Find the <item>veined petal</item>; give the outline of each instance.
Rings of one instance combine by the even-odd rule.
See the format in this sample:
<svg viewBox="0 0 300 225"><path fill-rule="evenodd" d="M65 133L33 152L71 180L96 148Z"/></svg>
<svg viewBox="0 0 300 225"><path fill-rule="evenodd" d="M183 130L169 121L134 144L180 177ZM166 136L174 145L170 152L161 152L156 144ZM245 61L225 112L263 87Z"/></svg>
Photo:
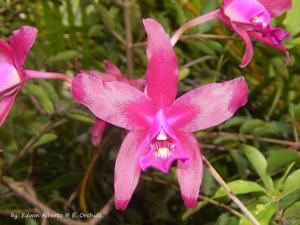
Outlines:
<svg viewBox="0 0 300 225"><path fill-rule="evenodd" d="M178 70L177 59L175 53L169 40L169 38L160 24L154 20L150 19L145 19L143 21L147 34L148 38L147 45L147 49L148 65L146 74L147 78L147 94L153 101L157 106L163 108L168 106L172 104L176 97L177 91Z"/></svg>
<svg viewBox="0 0 300 225"><path fill-rule="evenodd" d="M13 33L8 39L14 53L15 57L17 61L20 65L21 66L23 65L28 53L36 39L38 30L34 27L28 26L22 26L21 28L13 32Z"/></svg>
<svg viewBox="0 0 300 225"><path fill-rule="evenodd" d="M3 97L0 102L0 126L2 126L6 119L10 111L14 101L19 91L16 91L16 93L14 95L6 96Z"/></svg>
<svg viewBox="0 0 300 225"><path fill-rule="evenodd" d="M116 209L123 210L126 208L138 183L140 175L141 170L139 164L140 157L144 154L149 144L149 141L146 137L146 133L142 131L130 131L127 135L123 142L120 150L117 157L115 168L114 186L115 192L115 205Z"/></svg>
<svg viewBox="0 0 300 225"><path fill-rule="evenodd" d="M292 5L292 1L290 0L259 0L257 1L261 2L264 6L269 12L272 17L276 17L279 16L287 11L291 9Z"/></svg>
<svg viewBox="0 0 300 225"><path fill-rule="evenodd" d="M183 163L180 159L177 163L177 175L181 191L182 197L187 208L194 208L196 205L199 193L203 175L203 166L202 155L197 141L192 134L188 133L178 133L178 138L182 144L189 156L189 160Z"/></svg>
<svg viewBox="0 0 300 225"><path fill-rule="evenodd" d="M94 125L92 127L91 134L92 134L91 138L93 146L99 146L101 142L102 136L103 133L107 125L108 124L104 121L100 119L96 119Z"/></svg>
<svg viewBox="0 0 300 225"><path fill-rule="evenodd" d="M243 77L241 77L222 83L212 83L198 88L178 98L166 113L167 121L174 130L180 130L192 132L205 129L211 127L221 124L232 116L238 109L240 107L246 104L248 96L248 90L247 85Z"/></svg>
<svg viewBox="0 0 300 225"><path fill-rule="evenodd" d="M5 95L5 92L15 87L22 82L21 81L21 80L18 73L16 69L13 65L7 63L0 60L0 95Z"/></svg>
<svg viewBox="0 0 300 225"><path fill-rule="evenodd" d="M245 1L241 0L234 0L229 3L231 4L226 4L226 7L224 8L224 12L226 16L228 16L231 20L232 21L242 23L250 23L252 19L263 14L266 10L263 4L256 0L249 0ZM264 22L269 23L270 17L269 15L267 19L266 17Z"/></svg>
<svg viewBox="0 0 300 225"><path fill-rule="evenodd" d="M241 27L238 25L232 24L232 27L235 31L242 39L245 44L246 49L241 63L240 66L242 68L246 67L250 62L253 56L253 47L252 42L246 30L245 30Z"/></svg>
<svg viewBox="0 0 300 225"><path fill-rule="evenodd" d="M141 92L133 87L132 87L121 82L114 81L108 82L104 82L101 76L94 76L87 74L81 73L74 78L72 82L72 92L73 96L77 101L86 106L94 113L96 117L114 125L130 130L144 129L151 124L152 118L155 112L155 110L149 98Z"/></svg>

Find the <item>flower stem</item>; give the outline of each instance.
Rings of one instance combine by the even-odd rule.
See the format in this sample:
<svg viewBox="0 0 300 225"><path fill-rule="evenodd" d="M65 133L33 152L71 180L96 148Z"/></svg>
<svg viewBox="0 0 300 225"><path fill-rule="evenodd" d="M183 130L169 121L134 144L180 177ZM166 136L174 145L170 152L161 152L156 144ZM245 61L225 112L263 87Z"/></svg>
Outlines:
<svg viewBox="0 0 300 225"><path fill-rule="evenodd" d="M131 11L132 1L125 0L123 7L124 19L125 26L125 30L126 46L125 44L126 50L127 68L128 72L128 76L131 80L133 73L133 62L132 43L132 36L131 17Z"/></svg>
<svg viewBox="0 0 300 225"><path fill-rule="evenodd" d="M237 197L231 190L230 188L222 178L219 174L204 156L203 155L203 160L207 168L212 175L219 184L223 187L225 191L233 202L238 206L241 210L248 218L252 223L256 225L260 225L260 224L247 208Z"/></svg>
<svg viewBox="0 0 300 225"><path fill-rule="evenodd" d="M182 34L187 30L197 25L199 25L203 23L211 20L216 19L219 11L219 9L218 9L198 17L189 21L180 27L173 35L170 40L170 41L173 47L179 39Z"/></svg>
<svg viewBox="0 0 300 225"><path fill-rule="evenodd" d="M31 79L31 78L46 79L57 79L65 81L69 83L71 83L72 78L64 74L58 73L47 72L41 71L29 70L25 70L26 76Z"/></svg>

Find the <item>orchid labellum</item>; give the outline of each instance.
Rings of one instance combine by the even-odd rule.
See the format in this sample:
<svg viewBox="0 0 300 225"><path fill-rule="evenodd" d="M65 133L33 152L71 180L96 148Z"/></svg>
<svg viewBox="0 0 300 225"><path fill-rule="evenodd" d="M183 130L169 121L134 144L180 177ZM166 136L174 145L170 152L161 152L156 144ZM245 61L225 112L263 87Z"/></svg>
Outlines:
<svg viewBox="0 0 300 225"><path fill-rule="evenodd" d="M138 183L140 173L151 166L166 173L174 161L177 161L177 174L183 199L187 207L195 207L203 174L203 165L201 152L197 141L191 133L217 125L232 117L237 110L246 103L248 94L247 84L243 78L239 78L223 83L212 83L196 89L176 99L177 91L178 71L177 58L167 35L159 23L151 19L145 19L144 24L148 37L147 49L148 63L146 74L146 91L142 92L126 83L118 81L105 82L100 76L92 76L82 73L75 77L72 82L72 92L75 99L86 106L99 118L109 123L130 130L123 142L116 161L115 170L115 205L117 209L125 209Z"/></svg>

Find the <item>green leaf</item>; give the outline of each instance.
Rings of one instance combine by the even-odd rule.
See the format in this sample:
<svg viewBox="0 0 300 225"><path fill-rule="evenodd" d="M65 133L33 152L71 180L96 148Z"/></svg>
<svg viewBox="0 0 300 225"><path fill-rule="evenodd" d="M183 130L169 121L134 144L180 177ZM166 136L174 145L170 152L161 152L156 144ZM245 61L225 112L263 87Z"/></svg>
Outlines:
<svg viewBox="0 0 300 225"><path fill-rule="evenodd" d="M268 172L274 171L286 166L291 163L294 162L300 163L300 159L297 153L297 152L288 151L288 149L287 148L277 147L272 147L268 152L269 155L267 159L268 168L267 169Z"/></svg>
<svg viewBox="0 0 300 225"><path fill-rule="evenodd" d="M88 116L80 114L71 113L67 115L69 118L82 122L90 124L92 124L96 121L94 119Z"/></svg>
<svg viewBox="0 0 300 225"><path fill-rule="evenodd" d="M52 182L41 188L44 191L46 191L54 189L58 189L63 187L72 186L76 184L77 184L80 179L82 175L82 173L78 172L70 172L65 174L64 174L58 177Z"/></svg>
<svg viewBox="0 0 300 225"><path fill-rule="evenodd" d="M300 194L300 169L299 169L295 171L288 176L282 187L283 191L283 196L285 196L289 194L295 192L299 192Z"/></svg>
<svg viewBox="0 0 300 225"><path fill-rule="evenodd" d="M25 218L25 225L38 225L37 221L31 218ZM29 214L33 216L36 215L38 217L40 216L37 214Z"/></svg>
<svg viewBox="0 0 300 225"><path fill-rule="evenodd" d="M262 180L266 188L271 191L272 189L273 191L273 182L271 178L267 173L266 171L267 169L267 162L265 158L261 152L257 149L251 146L243 144L240 145L242 151L243 151L246 156L251 163L255 170Z"/></svg>
<svg viewBox="0 0 300 225"><path fill-rule="evenodd" d="M39 102L39 103L48 114L50 114L54 113L54 106L48 95L44 89L37 85L33 84L27 84L27 89L36 97Z"/></svg>
<svg viewBox="0 0 300 225"><path fill-rule="evenodd" d="M288 10L286 18L283 23L286 27L287 31L292 32L290 33L294 36L297 35L300 31L300 25L299 27L300 21L300 15L299 11L300 7L300 1L298 0L292 0L292 8L289 12Z"/></svg>
<svg viewBox="0 0 300 225"><path fill-rule="evenodd" d="M280 190L281 189L283 184L291 170L295 164L296 163L291 163L288 167L284 174L278 181L276 186L276 190Z"/></svg>
<svg viewBox="0 0 300 225"><path fill-rule="evenodd" d="M48 61L51 63L56 63L58 62L71 60L77 58L81 57L80 56L79 52L78 52L74 50L65 50L67 51L63 51L53 56L49 57Z"/></svg>
<svg viewBox="0 0 300 225"><path fill-rule="evenodd" d="M255 213L253 213L253 214L258 221L260 225L269 225L270 221L273 216L275 212L275 204L272 202L270 202L264 205L262 204L257 205ZM239 225L253 225L253 223L246 218L244 216L240 221Z"/></svg>
<svg viewBox="0 0 300 225"><path fill-rule="evenodd" d="M298 201L296 202L285 210L284 213L284 217L287 218L296 219L300 219L300 201Z"/></svg>
<svg viewBox="0 0 300 225"><path fill-rule="evenodd" d="M57 135L54 133L47 133L43 135L39 138L39 139L33 146L33 148L36 148L37 147L53 141L57 139Z"/></svg>
<svg viewBox="0 0 300 225"><path fill-rule="evenodd" d="M236 181L229 182L228 185L231 189L233 193L237 195L240 194L244 194L256 192L266 192L266 190L258 184L254 182L250 181L240 180L234 180ZM213 197L214 198L218 198L226 196L227 194L224 189L223 187L220 187Z"/></svg>
<svg viewBox="0 0 300 225"><path fill-rule="evenodd" d="M239 116L235 116L228 120L224 123L218 126L219 129L227 129L232 127L239 126L242 124L243 124L248 120L250 119L247 117Z"/></svg>
<svg viewBox="0 0 300 225"><path fill-rule="evenodd" d="M102 26L98 24L96 24L92 26L89 30L87 34L89 38L97 37L101 37L101 36L103 32Z"/></svg>
<svg viewBox="0 0 300 225"><path fill-rule="evenodd" d="M258 127L263 125L265 123L262 120L258 119L252 119L250 120L245 122L240 128L240 133L243 134L251 133L254 129Z"/></svg>
<svg viewBox="0 0 300 225"><path fill-rule="evenodd" d="M190 73L190 69L186 68L182 68L181 70L180 68L179 75L179 80L183 80L187 77L188 77Z"/></svg>

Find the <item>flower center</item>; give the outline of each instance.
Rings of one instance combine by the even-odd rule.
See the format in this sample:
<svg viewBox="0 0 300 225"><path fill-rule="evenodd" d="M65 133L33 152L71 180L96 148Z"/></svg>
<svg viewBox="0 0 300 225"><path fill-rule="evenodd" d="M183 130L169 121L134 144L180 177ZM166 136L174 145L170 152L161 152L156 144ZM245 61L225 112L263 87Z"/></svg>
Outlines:
<svg viewBox="0 0 300 225"><path fill-rule="evenodd" d="M152 140L150 147L154 152L154 156L158 158L165 159L166 159L170 157L175 146L175 144L172 138L171 138L167 135L165 133L162 129L159 134Z"/></svg>

